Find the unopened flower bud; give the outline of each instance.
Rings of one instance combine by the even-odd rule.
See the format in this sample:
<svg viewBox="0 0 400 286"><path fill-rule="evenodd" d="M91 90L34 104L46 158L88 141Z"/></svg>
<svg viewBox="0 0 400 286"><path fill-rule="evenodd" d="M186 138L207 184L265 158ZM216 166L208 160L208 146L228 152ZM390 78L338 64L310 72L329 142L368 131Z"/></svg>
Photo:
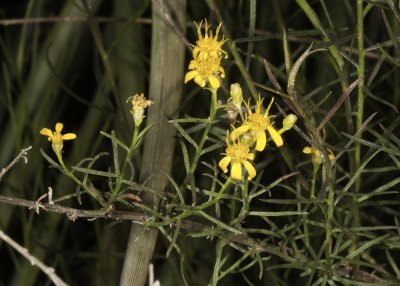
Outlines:
<svg viewBox="0 0 400 286"><path fill-rule="evenodd" d="M135 125L135 126L139 126L143 120L144 116L144 111L146 110L144 109L154 103L151 101L146 99L143 94L139 95L137 94L133 96L128 98L128 102L131 101L132 105L131 113L134 119Z"/></svg>
<svg viewBox="0 0 400 286"><path fill-rule="evenodd" d="M230 92L232 99L233 104L240 109L241 104L243 100L242 94L242 90L239 84L237 83L233 83L235 84L231 84L230 88Z"/></svg>
<svg viewBox="0 0 400 286"><path fill-rule="evenodd" d="M254 139L252 135L248 133L246 133L242 135L240 139L242 143L243 143L250 146L254 141Z"/></svg>
<svg viewBox="0 0 400 286"><path fill-rule="evenodd" d="M292 128L295 124L297 120L297 116L293 114L290 114L284 118L283 122L283 126L279 131L279 133L282 133Z"/></svg>
<svg viewBox="0 0 400 286"><path fill-rule="evenodd" d="M297 120L297 116L293 114L289 114L288 117L287 115L283 121L283 128L287 129L291 129L293 127Z"/></svg>

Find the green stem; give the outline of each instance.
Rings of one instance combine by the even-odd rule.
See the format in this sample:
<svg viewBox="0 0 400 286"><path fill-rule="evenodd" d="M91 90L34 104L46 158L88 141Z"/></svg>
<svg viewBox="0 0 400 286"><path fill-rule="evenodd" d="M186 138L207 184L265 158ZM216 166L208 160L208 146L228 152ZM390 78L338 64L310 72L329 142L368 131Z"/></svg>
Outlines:
<svg viewBox="0 0 400 286"><path fill-rule="evenodd" d="M193 209L187 210L181 213L176 216L164 221L160 222L148 222L147 221L146 226L150 226L161 227L169 225L177 221L198 213L198 212L207 208L213 205L221 199L225 191L230 184L231 183L231 179L229 176L228 178L217 194L214 198L206 202L201 205L194 207Z"/></svg>
<svg viewBox="0 0 400 286"><path fill-rule="evenodd" d="M208 135L215 117L218 108L217 107L217 90L215 89L209 89L212 93L211 105L210 110L210 115L208 119L208 121L203 133L202 137L195 154L191 166L190 170L190 174L193 174L196 169L202 151L205 143L208 137Z"/></svg>
<svg viewBox="0 0 400 286"><path fill-rule="evenodd" d="M74 182L81 186L85 191L95 199L103 206L107 205L102 196L90 188L85 184L82 183L66 166L63 160L61 153L56 153L58 160L67 176L71 178Z"/></svg>
<svg viewBox="0 0 400 286"><path fill-rule="evenodd" d="M317 173L319 168L319 164L313 164L313 175L311 188L310 195L310 199L314 199L315 197L316 178Z"/></svg>
<svg viewBox="0 0 400 286"><path fill-rule="evenodd" d="M113 191L113 195L118 195L120 191L124 177L128 163L131 159L133 153L136 148L138 136L139 126L137 126L135 125L134 133L133 134L131 144L127 154L124 161L122 168L118 177L115 189Z"/></svg>
<svg viewBox="0 0 400 286"><path fill-rule="evenodd" d="M249 197L248 190L248 184L246 184L241 187L242 191L242 196L243 202L242 207L237 218L232 222L234 223L236 227L240 227L241 222L245 219L249 211L250 204L251 198Z"/></svg>
<svg viewBox="0 0 400 286"><path fill-rule="evenodd" d="M204 130L202 137L198 146L197 146L195 154L191 165L189 174L185 177L184 184L182 184L182 189L185 188L188 179L190 179L193 175L197 167L199 159L200 159L203 148L206 141L213 122L215 118L217 110L218 110L217 103L217 90L215 89L210 89L210 90L212 94L211 102L210 113L207 124ZM192 204L195 205L196 203L196 196L195 189L193 188L191 189L192 195Z"/></svg>

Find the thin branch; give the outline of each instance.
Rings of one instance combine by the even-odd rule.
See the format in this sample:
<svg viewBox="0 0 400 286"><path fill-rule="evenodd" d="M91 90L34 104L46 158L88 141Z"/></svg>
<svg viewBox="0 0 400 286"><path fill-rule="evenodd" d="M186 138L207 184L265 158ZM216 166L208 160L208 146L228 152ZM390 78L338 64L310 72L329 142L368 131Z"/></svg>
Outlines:
<svg viewBox="0 0 400 286"><path fill-rule="evenodd" d="M0 20L0 26L20 25L29 24L51 23L64 22L87 22L87 16L65 16L63 17L48 17L26 18L4 19ZM94 17L93 20L98 23L117 22L128 22L133 20L131 18L123 17ZM135 21L136 23L145 24L151 24L151 18L137 18Z"/></svg>
<svg viewBox="0 0 400 286"><path fill-rule="evenodd" d="M29 146L29 147L22 149L20 152L9 165L2 169L0 173L0 182L2 178L18 161L22 158L24 160L25 164L27 164L28 160L27 156L28 152L32 147L33 146Z"/></svg>
<svg viewBox="0 0 400 286"><path fill-rule="evenodd" d="M0 232L0 238L27 259L31 264L31 265L35 266L35 265L40 269L52 280L55 285L60 286L69 286L55 273L54 268L48 266L43 263L38 259L30 254L29 253L27 249L23 247L11 238L5 234L1 229Z"/></svg>
<svg viewBox="0 0 400 286"><path fill-rule="evenodd" d="M74 221L78 218L95 219L101 218L106 219L130 221L137 224L144 224L153 217L144 213L112 210L94 210L76 209L52 203L42 203L38 200L34 201L0 195L0 203L4 203L10 205L25 207L33 209L38 213L39 209L66 215L70 220ZM310 261L310 258L301 254L297 258L294 250L287 247L283 250L281 246L259 242L247 235L227 234L225 238L230 242L239 244L250 248L259 253L263 252L277 256L289 263L296 263L300 262L305 263ZM334 269L335 274L342 277L351 278L352 274L358 281L365 282L382 283L389 282L373 274L368 274L367 272L355 269L350 270L344 267L338 267ZM216 226L201 223L186 219L182 219L180 223L181 229L191 232L199 233L209 231Z"/></svg>

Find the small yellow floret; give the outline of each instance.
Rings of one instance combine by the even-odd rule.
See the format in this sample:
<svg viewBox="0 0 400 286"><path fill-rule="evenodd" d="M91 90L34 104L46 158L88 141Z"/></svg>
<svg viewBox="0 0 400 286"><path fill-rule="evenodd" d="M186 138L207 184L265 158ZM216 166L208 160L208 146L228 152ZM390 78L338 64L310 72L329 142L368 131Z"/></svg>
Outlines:
<svg viewBox="0 0 400 286"><path fill-rule="evenodd" d="M54 133L51 129L47 128L43 128L40 130L40 134L47 136L48 136L48 140L52 142L52 147L55 153L57 154L61 154L61 151L63 147L63 140L71 140L76 139L77 135L73 133L69 133L62 135L61 132L63 128L63 124L61 123L56 123Z"/></svg>
<svg viewBox="0 0 400 286"><path fill-rule="evenodd" d="M227 173L229 164L231 165L230 174L232 179L241 181L243 178L242 167L244 167L248 174L248 180L253 179L256 175L256 171L252 163L254 159L254 154L250 152L250 147L246 144L240 141L230 143L229 134L227 134L226 142L227 146L225 155L220 161L218 165L224 173Z"/></svg>
<svg viewBox="0 0 400 286"><path fill-rule="evenodd" d="M320 165L322 162L321 154L319 150L316 148L312 146L310 147L304 147L303 149L303 153L307 154L311 154L312 158L313 164L318 165ZM327 149L328 153L329 160L332 161L333 161L335 157L333 153L330 149Z"/></svg>
<svg viewBox="0 0 400 286"><path fill-rule="evenodd" d="M273 122L271 122L272 116L269 116L269 111L273 102L273 98L269 105L264 114L261 113L261 108L263 100L259 97L255 109L254 114L250 108L248 103L247 105L248 113L245 121L241 126L233 131L231 135L233 141L234 140L245 133L249 133L250 135L256 143L255 149L258 151L262 151L265 149L267 141L267 134L273 140L277 147L281 147L283 144L283 140L281 136L277 130L273 126Z"/></svg>

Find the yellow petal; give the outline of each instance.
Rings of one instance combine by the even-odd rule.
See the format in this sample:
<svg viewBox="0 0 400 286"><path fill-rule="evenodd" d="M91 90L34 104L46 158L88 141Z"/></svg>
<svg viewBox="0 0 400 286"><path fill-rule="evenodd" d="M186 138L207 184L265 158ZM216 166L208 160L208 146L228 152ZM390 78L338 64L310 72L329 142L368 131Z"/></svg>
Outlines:
<svg viewBox="0 0 400 286"><path fill-rule="evenodd" d="M196 60L191 60L189 64L188 69L193 70L194 68L195 70L198 64Z"/></svg>
<svg viewBox="0 0 400 286"><path fill-rule="evenodd" d="M197 84L201 87L203 88L204 86L205 88L206 82L201 76L197 75L194 79L194 80L196 83Z"/></svg>
<svg viewBox="0 0 400 286"><path fill-rule="evenodd" d="M265 148L267 140L266 141L266 136L265 132L260 132L260 134L257 139L256 144L255 150L256 149L258 151L263 151Z"/></svg>
<svg viewBox="0 0 400 286"><path fill-rule="evenodd" d="M281 136L273 127L274 126L269 125L267 128L268 131L272 139L275 143L277 147L281 147L283 144L283 140Z"/></svg>
<svg viewBox="0 0 400 286"><path fill-rule="evenodd" d="M247 161L244 161L242 162L244 166L248 173L248 180L249 180L253 179L256 175L256 171L254 167L251 163Z"/></svg>
<svg viewBox="0 0 400 286"><path fill-rule="evenodd" d="M212 76L210 77L208 77L208 79L210 83L211 88L214 89L218 89L220 87L220 83L218 79L216 77Z"/></svg>
<svg viewBox="0 0 400 286"><path fill-rule="evenodd" d="M267 118L269 115L269 111L273 103L274 99L273 97L271 100L271 101L266 110L265 115Z"/></svg>
<svg viewBox="0 0 400 286"><path fill-rule="evenodd" d="M312 153L312 149L309 147L304 147L303 149L303 153L307 154L311 154Z"/></svg>
<svg viewBox="0 0 400 286"><path fill-rule="evenodd" d="M72 133L69 133L62 135L62 138L65 140L69 140L76 139L77 135L76 137L76 134Z"/></svg>
<svg viewBox="0 0 400 286"><path fill-rule="evenodd" d="M63 128L63 124L58 122L57 124L56 122L55 130L57 133L61 133L61 132Z"/></svg>
<svg viewBox="0 0 400 286"><path fill-rule="evenodd" d="M240 163L236 161L232 163L231 168L231 174L230 174L232 179L237 180L242 180L242 168Z"/></svg>
<svg viewBox="0 0 400 286"><path fill-rule="evenodd" d="M184 83L186 83L192 79L199 74L198 73L197 71L190 71L188 72L187 72L185 76Z"/></svg>
<svg viewBox="0 0 400 286"><path fill-rule="evenodd" d="M40 130L40 134L50 137L54 136L53 135L53 134L52 130L51 130L47 128L43 128Z"/></svg>
<svg viewBox="0 0 400 286"><path fill-rule="evenodd" d="M329 155L328 156L330 161L331 159L331 161L335 159L335 157L332 151L328 149Z"/></svg>
<svg viewBox="0 0 400 286"><path fill-rule="evenodd" d="M252 161L254 160L255 155L252 153L250 153L248 154L246 159Z"/></svg>
<svg viewBox="0 0 400 286"><path fill-rule="evenodd" d="M228 171L227 167L231 161L231 157L227 156L226 156L220 160L219 164L218 164L220 168L221 168L224 173L226 173Z"/></svg>
<svg viewBox="0 0 400 286"><path fill-rule="evenodd" d="M242 134L246 132L250 129L250 126L248 125L243 125L238 128L234 129L231 134L231 138L233 141L237 141L235 140Z"/></svg>

